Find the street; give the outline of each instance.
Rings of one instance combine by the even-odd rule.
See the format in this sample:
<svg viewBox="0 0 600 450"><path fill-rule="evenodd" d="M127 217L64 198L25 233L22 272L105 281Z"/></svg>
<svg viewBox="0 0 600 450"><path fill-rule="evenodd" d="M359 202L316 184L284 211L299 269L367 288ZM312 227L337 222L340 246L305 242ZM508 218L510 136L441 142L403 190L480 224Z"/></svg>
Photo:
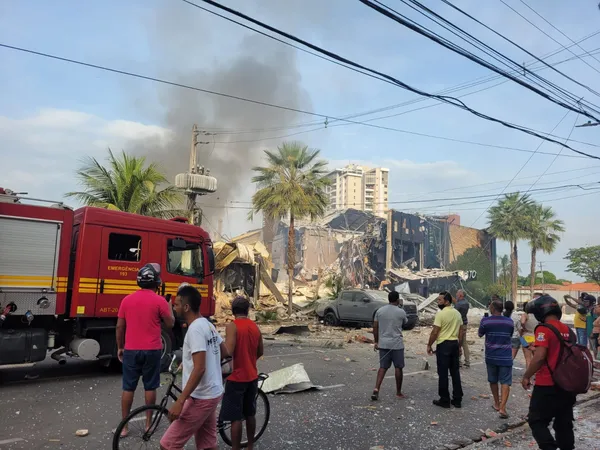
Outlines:
<svg viewBox="0 0 600 450"><path fill-rule="evenodd" d="M463 446L479 440L486 430L498 431L521 423L528 404L528 395L517 382L522 371L514 368L515 384L509 403L510 420L500 420L492 407L479 340L473 346L472 366L461 370L465 395L462 409L441 410L430 403L438 395L434 357L427 358L431 367L423 371L424 347L428 329L417 330L405 333L407 346L404 391L409 397L404 400L395 399L393 371L389 371L378 402L371 402L370 394L374 384L377 356L369 344L350 344L341 349L316 348L311 346L267 340L265 355L258 366L261 371L268 372L297 363L303 363L313 383L324 389L285 395L270 395L271 418L266 432L257 445L257 449L346 449L397 448L434 449L446 445ZM1 450L64 449L110 449L112 434L120 419L120 405L121 379L119 374L91 363L70 360L66 366L59 366L52 359L27 371L23 369L2 371L3 385L0 389L4 400L0 446ZM77 429L89 429L89 436L76 437ZM141 392L137 392L136 405L141 404ZM518 358L517 367L522 363Z"/></svg>

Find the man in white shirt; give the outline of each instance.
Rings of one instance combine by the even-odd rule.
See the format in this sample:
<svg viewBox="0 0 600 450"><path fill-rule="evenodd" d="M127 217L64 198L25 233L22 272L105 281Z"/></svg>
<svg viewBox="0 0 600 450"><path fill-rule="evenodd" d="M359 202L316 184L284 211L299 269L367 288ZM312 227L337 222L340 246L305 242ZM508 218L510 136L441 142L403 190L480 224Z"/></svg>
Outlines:
<svg viewBox="0 0 600 450"><path fill-rule="evenodd" d="M159 443L162 450L181 450L193 435L197 450L218 449L217 440L217 423L216 410L221 400L223 388L221 365L221 356L227 357L228 353L224 341L210 322L200 315L201 294L192 286L183 286L179 290L173 305L176 315L188 325L183 347L183 377L182 381L183 391L169 411L169 418L172 422Z"/></svg>

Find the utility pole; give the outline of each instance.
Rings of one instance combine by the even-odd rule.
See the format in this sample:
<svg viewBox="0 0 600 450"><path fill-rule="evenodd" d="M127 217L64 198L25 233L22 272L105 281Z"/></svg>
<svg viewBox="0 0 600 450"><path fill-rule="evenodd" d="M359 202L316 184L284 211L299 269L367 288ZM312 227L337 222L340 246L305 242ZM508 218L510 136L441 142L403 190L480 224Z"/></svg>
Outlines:
<svg viewBox="0 0 600 450"><path fill-rule="evenodd" d="M195 123L192 128L192 139L191 143L189 164L187 172L178 174L175 179L175 184L179 189L183 190L186 196L186 210L189 215L189 223L200 226L202 222L202 212L196 205L197 196L216 192L217 188L217 179L211 176L208 168L198 165L197 146L200 144L208 144L208 142L198 141L198 136L201 132ZM209 134L206 132L202 132L204 135Z"/></svg>
<svg viewBox="0 0 600 450"><path fill-rule="evenodd" d="M539 263L541 275L542 281L542 292L545 292L545 284L543 268L543 262L540 261Z"/></svg>

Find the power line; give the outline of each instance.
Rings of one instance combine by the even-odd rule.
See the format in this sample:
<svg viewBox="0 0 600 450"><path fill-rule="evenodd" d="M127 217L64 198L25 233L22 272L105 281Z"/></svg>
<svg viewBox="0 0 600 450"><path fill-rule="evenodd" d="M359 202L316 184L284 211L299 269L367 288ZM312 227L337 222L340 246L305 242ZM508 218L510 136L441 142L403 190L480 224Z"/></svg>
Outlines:
<svg viewBox="0 0 600 450"><path fill-rule="evenodd" d="M270 131L278 131L316 125L323 123L319 121L312 121L286 126L284 126L255 129L238 129L216 128L212 127L208 128L218 134L239 134L254 133ZM461 83L452 87L435 92L435 94L441 95L456 92L504 78L500 75L493 75L476 78L470 81ZM390 110L429 100L420 96L404 102L345 116L344 118L349 119ZM587 35L577 41L568 47L576 45L600 34L600 29L595 32ZM541 58L549 58L558 54L567 49L563 45L562 47L546 54ZM464 95L469 95L487 90L510 81L505 79L501 82L480 90L474 91ZM578 59L579 55L556 62L552 65L556 66L576 59ZM600 47L587 53L587 57L600 52ZM544 66L533 68L530 70L540 71L548 68ZM522 70L515 70L514 74L519 75ZM441 103L438 102L427 107L437 106ZM380 117L383 118L394 117L394 115ZM575 143L581 141L571 140ZM334 119L329 123L335 123ZM337 125L328 125L331 127ZM531 62L535 63L535 59Z"/></svg>
<svg viewBox="0 0 600 450"><path fill-rule="evenodd" d="M486 120L498 123L508 128L515 129L548 141L553 142L566 147L578 153L584 154L585 153L574 149L567 145L536 132L532 132L524 127L501 120L479 112L469 107L459 100L453 97L436 95L425 92L411 86L391 76L375 70L368 68L348 59L310 43L297 37L266 24L237 11L225 6L211 0L201 0L204 2L262 27L266 29L328 56L337 60L380 76L392 81L402 88L426 97L434 98L462 109L470 113ZM600 157L586 153L584 155L596 159L600 159ZM353 122L346 119L341 119L348 122ZM595 120L594 116L589 115ZM363 2L367 0L359 0ZM575 111L581 112L579 109Z"/></svg>
<svg viewBox="0 0 600 450"><path fill-rule="evenodd" d="M506 7L510 9L516 14L535 28L541 32L553 41L560 45L563 45L553 37L540 28L511 6L507 4L504 0L500 0ZM600 73L600 71L586 62L584 63L597 72ZM572 53L574 53L570 50L567 50Z"/></svg>
<svg viewBox="0 0 600 450"><path fill-rule="evenodd" d="M532 71L488 45L416 0L401 0L403 3L452 33L494 59L512 69L521 69L525 75L532 75L533 79L529 80L544 89L544 84L557 91L559 96L571 103L575 108L580 109L580 100L569 92ZM543 60L532 54L515 43L476 19L460 10L464 14L484 26L488 29L519 48L546 65L553 70L598 96L600 96L600 94L587 86L568 76L543 61ZM475 58L478 63L485 61L450 41L412 21L414 25L428 31L439 39L449 44L452 48L456 52L471 59ZM374 1L392 12L408 20L409 19L396 11L377 0ZM515 77L513 81L519 79ZM600 112L596 108L595 112ZM446 1L447 4L453 5Z"/></svg>
<svg viewBox="0 0 600 450"><path fill-rule="evenodd" d="M373 3L369 0L358 0L362 3L394 21L459 54L486 68L509 78L513 81L564 108L572 111L584 114L594 120L597 120L594 115L554 98L537 88L502 70L490 63L469 53L446 40L438 37L404 16L398 13L395 14L387 10L390 7L383 8ZM203 1L213 3L212 0L203 0ZM381 73L375 71L377 74L382 75Z"/></svg>
<svg viewBox="0 0 600 450"><path fill-rule="evenodd" d="M354 124L380 129L429 137L433 137L433 135L428 135L423 133L411 132L390 127L382 126L364 122L354 121L318 113L246 98L230 94L219 92L145 75L76 60L6 44L0 43L0 47L31 54L47 58L104 71L146 80L162 84L191 90L208 94L240 101L279 109L322 118L325 119L333 119ZM582 156L595 159L600 159L600 157L573 148L556 140L545 137L536 132L506 123L492 117L492 121L503 124L503 125L560 145ZM531 152L529 150L461 140L450 138L437 137L435 137L443 140L470 144L480 146L526 152ZM563 155L570 157L579 157L575 155ZM546 154L539 151L538 154ZM555 153L547 153L551 155L555 155Z"/></svg>
<svg viewBox="0 0 600 450"><path fill-rule="evenodd" d="M453 4L448 0L441 0L446 4L492 32L506 41L510 43L536 60L552 70L573 82L593 93L596 95L600 95L598 92L592 89L588 85L583 84L562 72L553 67L529 51L512 40L503 35L464 11ZM564 47L560 42L556 42L563 47ZM573 51L568 50L576 56Z"/></svg>
<svg viewBox="0 0 600 450"><path fill-rule="evenodd" d="M523 0L520 0L523 4L535 14L543 20L562 35L568 39L573 45L575 45L585 52L586 55L591 56L595 60L600 63L600 60L596 58L587 51L580 45L562 31L557 27L555 26L543 16L540 14L533 8ZM597 71L595 67L590 66L595 70ZM590 65L586 63L588 62L581 60L588 65ZM565 46L564 49L568 50ZM578 55L577 58L581 59Z"/></svg>

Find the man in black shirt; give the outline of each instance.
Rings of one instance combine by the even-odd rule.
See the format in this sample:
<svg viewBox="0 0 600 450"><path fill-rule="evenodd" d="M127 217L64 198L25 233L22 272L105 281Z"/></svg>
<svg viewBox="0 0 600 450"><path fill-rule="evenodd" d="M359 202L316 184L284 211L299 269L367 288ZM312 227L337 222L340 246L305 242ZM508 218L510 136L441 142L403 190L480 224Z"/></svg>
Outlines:
<svg viewBox="0 0 600 450"><path fill-rule="evenodd" d="M468 319L467 317L470 305L466 299L464 290L461 289L456 292L456 298L454 302L454 308L460 312L463 321L463 325L461 328L462 343L462 347L464 358L464 367L470 367L470 353L469 348L466 337L468 323Z"/></svg>

